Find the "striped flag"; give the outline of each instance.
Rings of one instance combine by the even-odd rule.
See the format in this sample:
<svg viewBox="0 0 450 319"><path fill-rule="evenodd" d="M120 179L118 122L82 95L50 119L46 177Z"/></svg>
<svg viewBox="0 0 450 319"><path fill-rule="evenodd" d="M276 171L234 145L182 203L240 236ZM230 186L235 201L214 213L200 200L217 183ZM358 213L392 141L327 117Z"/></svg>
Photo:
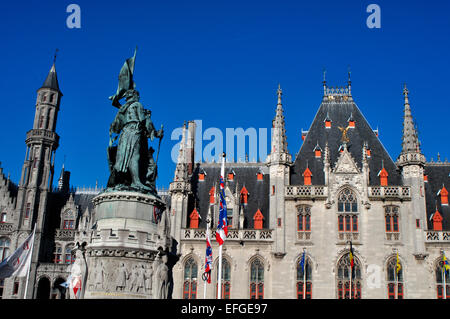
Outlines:
<svg viewBox="0 0 450 319"><path fill-rule="evenodd" d="M224 190L224 171L225 157L223 157L221 171L220 181L219 196L220 200L219 203L219 218L218 225L216 233L216 241L221 245L223 244L226 238L227 234L227 211Z"/></svg>
<svg viewBox="0 0 450 319"><path fill-rule="evenodd" d="M354 257L352 245L352 243L350 240L350 249L349 256L351 269L353 270L354 266Z"/></svg>
<svg viewBox="0 0 450 319"><path fill-rule="evenodd" d="M35 227L33 231L25 240L14 252L14 253L5 259L0 265L0 278L17 277L25 277L27 274L31 264L31 257L33 248L35 233Z"/></svg>
<svg viewBox="0 0 450 319"><path fill-rule="evenodd" d="M444 252L442 257L443 263L443 269L446 274L450 269L450 266L448 261L445 255L445 254Z"/></svg>
<svg viewBox="0 0 450 319"><path fill-rule="evenodd" d="M209 229L208 228L206 235L206 248L205 267L205 273L206 279L208 283L211 283L211 275L212 255L212 249L210 239Z"/></svg>

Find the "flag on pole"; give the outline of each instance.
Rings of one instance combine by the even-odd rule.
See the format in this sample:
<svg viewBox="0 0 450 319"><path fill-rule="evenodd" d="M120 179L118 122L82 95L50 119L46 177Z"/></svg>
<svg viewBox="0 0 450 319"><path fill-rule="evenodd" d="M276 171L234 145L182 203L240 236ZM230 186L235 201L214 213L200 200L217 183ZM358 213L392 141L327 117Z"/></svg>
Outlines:
<svg viewBox="0 0 450 319"><path fill-rule="evenodd" d="M32 232L25 240L16 250L13 254L6 258L0 265L0 278L17 277L26 277L31 264L31 258L34 241L35 233L35 227Z"/></svg>
<svg viewBox="0 0 450 319"><path fill-rule="evenodd" d="M399 258L398 253L397 251L396 262L396 270L397 276L398 274L401 269L401 265L399 261Z"/></svg>
<svg viewBox="0 0 450 319"><path fill-rule="evenodd" d="M353 252L352 243L350 240L350 250L349 255L350 261L350 265L353 271L354 265L354 257Z"/></svg>
<svg viewBox="0 0 450 319"><path fill-rule="evenodd" d="M210 239L209 229L208 228L206 235L206 248L205 267L205 273L206 279L208 283L211 283L211 275L212 255L212 249Z"/></svg>
<svg viewBox="0 0 450 319"><path fill-rule="evenodd" d="M443 268L445 273L446 273L450 270L450 266L448 261L445 255L445 253L443 253L443 258L442 256L443 264Z"/></svg>
<svg viewBox="0 0 450 319"><path fill-rule="evenodd" d="M302 273L304 273L305 269L305 251L303 251L302 257L300 261L300 266L302 270Z"/></svg>
<svg viewBox="0 0 450 319"><path fill-rule="evenodd" d="M219 220L217 229L216 234L216 239L220 246L221 245L223 244L226 238L227 234L227 211L224 190L224 170L225 158L223 157L222 165L221 170L220 182L219 195L220 199L219 204Z"/></svg>

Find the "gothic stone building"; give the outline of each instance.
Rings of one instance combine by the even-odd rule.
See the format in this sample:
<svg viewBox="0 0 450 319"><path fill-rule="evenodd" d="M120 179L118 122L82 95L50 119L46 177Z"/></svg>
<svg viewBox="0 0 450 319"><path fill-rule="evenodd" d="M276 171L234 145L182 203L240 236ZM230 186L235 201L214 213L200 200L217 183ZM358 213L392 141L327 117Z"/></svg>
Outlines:
<svg viewBox="0 0 450 319"><path fill-rule="evenodd" d="M446 162L427 162L421 152L408 98L408 92L405 87L403 135L402 151L395 162L391 158L353 100L350 83L344 88L330 88L325 82L322 102L309 130L302 134L303 144L295 159L288 153L280 88L273 126L271 150L266 162L226 163L225 189L229 227L228 237L223 248L222 297L229 298L442 298L445 294L444 286L449 280L442 275L442 256L449 253L450 233L448 195L450 165ZM74 259L73 250L77 242L90 242L95 232L95 211L91 200L102 190L74 191L69 189L69 172L62 168L57 187L53 186L55 152L60 144L56 126L62 96L54 64L37 95L33 125L26 135L26 150L20 181L13 183L0 166L0 259L4 259L16 249L36 226L36 234L28 286L25 278L7 278L0 281L0 298L65 298L69 294L60 284L67 280ZM215 298L217 291L218 246L213 238L218 216L218 185L220 163L194 163L195 121L185 126L174 180L167 198L171 235L178 243L180 260L173 269L173 298L203 298L206 224L210 219L213 256L212 284L206 287L206 298ZM353 277L349 270L349 255L351 241L354 258ZM303 252L305 256L305 273L299 266ZM401 270L396 273L397 255Z"/></svg>
<svg viewBox="0 0 450 319"><path fill-rule="evenodd" d="M57 187L53 187L55 153L59 143L59 136L56 132L56 124L62 96L54 63L41 88L38 88L32 129L26 133L26 152L19 183L15 184L3 172L3 168L0 168L0 257L2 261L17 248L31 232L35 224L36 232L28 285L26 285L26 277L20 278L13 277L0 280L0 297L12 299L24 297L25 293L27 298L64 298L69 294L61 284L67 280L70 272L70 266L74 261L73 250L77 241L81 242L88 240L92 225L93 207L91 200L100 190L94 189L89 191L69 192L69 172L62 169Z"/></svg>
<svg viewBox="0 0 450 319"><path fill-rule="evenodd" d="M409 93L405 85L402 149L396 161L390 157L378 136L378 131L372 129L353 98L350 79L347 86L340 88L329 87L324 80L322 101L308 131L302 133L303 144L293 160L289 153L286 141L285 123L281 98L283 92L278 88L278 101L272 127L271 151L265 162L226 163L224 177L229 229L223 252L221 289L223 298L435 298L445 297L443 289L449 278L443 278L442 269L443 253L449 255L450 233L448 195L450 164L446 162L427 162L421 151L409 101ZM185 125L174 181L170 184L172 236L180 243L181 259L174 269L174 298L203 298L206 284L202 279L205 265L206 236L207 220L210 224L213 255L212 283L206 287L206 298L216 298L218 286L218 247L214 234L218 219L218 185L221 163L194 163L195 121ZM353 252L354 269L350 265L350 248ZM300 266L304 252L306 271Z"/></svg>

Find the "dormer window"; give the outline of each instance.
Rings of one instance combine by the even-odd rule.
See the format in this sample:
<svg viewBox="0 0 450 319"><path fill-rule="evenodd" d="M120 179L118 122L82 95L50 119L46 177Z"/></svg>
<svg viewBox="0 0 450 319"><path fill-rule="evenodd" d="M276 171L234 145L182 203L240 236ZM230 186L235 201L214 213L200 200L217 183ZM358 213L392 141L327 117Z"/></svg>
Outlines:
<svg viewBox="0 0 450 319"><path fill-rule="evenodd" d="M256 175L257 175L257 179L258 181L262 181L263 179L263 174L260 170Z"/></svg>
<svg viewBox="0 0 450 319"><path fill-rule="evenodd" d="M190 228L192 228L197 229L199 225L199 216L198 212L195 207L194 209L190 215Z"/></svg>
<svg viewBox="0 0 450 319"><path fill-rule="evenodd" d="M348 120L348 127L351 128L355 128L355 121L352 115L352 112Z"/></svg>
<svg viewBox="0 0 450 319"><path fill-rule="evenodd" d="M263 220L264 218L259 208L253 217L254 225L254 229L262 229L263 227Z"/></svg>
<svg viewBox="0 0 450 319"><path fill-rule="evenodd" d="M371 158L371 149L367 148L369 149L366 149L366 152L367 158Z"/></svg>
<svg viewBox="0 0 450 319"><path fill-rule="evenodd" d="M331 128L331 124L332 122L329 116L328 111L325 120L324 118L325 127L326 129L330 129Z"/></svg>
<svg viewBox="0 0 450 319"><path fill-rule="evenodd" d="M311 185L311 180L312 174L309 168L307 167L302 175L303 175L304 179L304 185Z"/></svg>
<svg viewBox="0 0 450 319"><path fill-rule="evenodd" d="M240 199L241 204L247 204L248 202L248 194L249 194L245 186L241 189L240 196L241 194Z"/></svg>
<svg viewBox="0 0 450 319"><path fill-rule="evenodd" d="M433 230L436 231L442 231L442 220L443 220L442 216L436 208L436 212L435 212L432 217L433 225Z"/></svg>
<svg viewBox="0 0 450 319"><path fill-rule="evenodd" d="M441 199L441 205L446 206L448 206L448 192L443 184L442 190L441 188L437 194Z"/></svg>
<svg viewBox="0 0 450 319"><path fill-rule="evenodd" d="M380 185L383 186L388 186L388 175L389 175L385 168L383 167L378 174L378 175L380 178Z"/></svg>
<svg viewBox="0 0 450 319"><path fill-rule="evenodd" d="M424 175L423 178L424 178L424 182L427 183L428 181L428 175Z"/></svg>
<svg viewBox="0 0 450 319"><path fill-rule="evenodd" d="M198 175L198 180L200 181L204 181L205 179L206 173L201 167Z"/></svg>
<svg viewBox="0 0 450 319"><path fill-rule="evenodd" d="M215 202L215 187L212 187L209 192L210 198L210 204L214 204Z"/></svg>
<svg viewBox="0 0 450 319"><path fill-rule="evenodd" d="M316 146L314 149L313 148L315 158L321 158L322 152L322 150L318 144L318 142Z"/></svg>
<svg viewBox="0 0 450 319"><path fill-rule="evenodd" d="M235 172L233 171L232 171L228 173L228 178L227 176L228 181L234 181Z"/></svg>

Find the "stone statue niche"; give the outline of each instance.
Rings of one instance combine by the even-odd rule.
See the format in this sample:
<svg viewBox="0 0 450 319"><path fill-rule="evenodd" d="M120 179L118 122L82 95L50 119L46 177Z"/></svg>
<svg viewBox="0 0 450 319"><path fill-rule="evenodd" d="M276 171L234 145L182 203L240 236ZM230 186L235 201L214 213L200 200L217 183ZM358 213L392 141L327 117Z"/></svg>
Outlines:
<svg viewBox="0 0 450 319"><path fill-rule="evenodd" d="M131 191L158 196L155 183L157 176L157 158L159 154L159 148L164 134L162 125L160 130L156 130L151 119L151 111L144 108L140 101L140 94L136 89L136 85L133 78L136 53L136 50L134 56L126 60L119 74L119 82L116 94L110 97L113 106L118 108L117 114L110 126L109 132L110 138L109 145L107 149L108 161L110 173L106 191ZM155 149L147 144L149 138L152 142L155 138L159 139L158 149L155 160L154 155ZM124 98L126 102L122 105L119 101Z"/></svg>

